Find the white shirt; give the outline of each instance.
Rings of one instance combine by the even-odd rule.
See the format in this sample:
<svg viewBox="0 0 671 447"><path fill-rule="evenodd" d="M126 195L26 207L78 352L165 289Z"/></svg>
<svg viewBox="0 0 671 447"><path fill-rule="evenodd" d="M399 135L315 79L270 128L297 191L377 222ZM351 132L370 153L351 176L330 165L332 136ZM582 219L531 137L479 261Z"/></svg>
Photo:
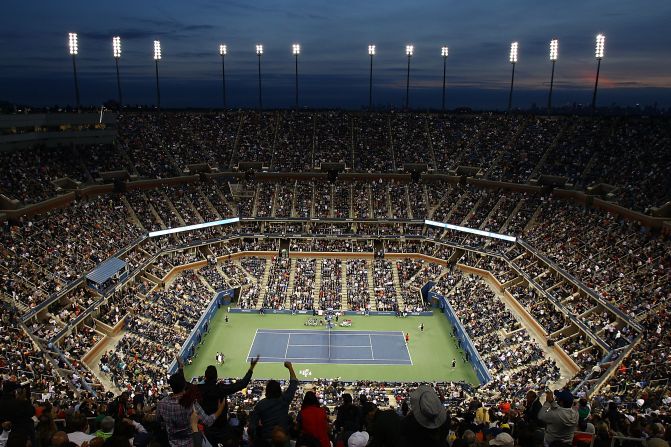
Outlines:
<svg viewBox="0 0 671 447"><path fill-rule="evenodd" d="M79 432L68 433L68 437L69 441L74 443L78 446L82 446L81 445L84 441L89 442L95 437L94 435L90 435L79 431Z"/></svg>

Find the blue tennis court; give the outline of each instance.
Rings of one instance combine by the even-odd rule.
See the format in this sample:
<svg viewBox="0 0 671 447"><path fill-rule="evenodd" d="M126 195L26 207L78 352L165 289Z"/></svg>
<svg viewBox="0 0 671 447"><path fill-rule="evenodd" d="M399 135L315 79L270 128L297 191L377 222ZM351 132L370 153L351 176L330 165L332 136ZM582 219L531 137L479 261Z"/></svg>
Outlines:
<svg viewBox="0 0 671 447"><path fill-rule="evenodd" d="M271 329L257 329L253 342L248 355L248 361L259 354L261 362L279 362L290 361L296 363L324 364L328 363L337 364L396 365L412 365L412 361L405 341L403 332L387 331L347 331Z"/></svg>

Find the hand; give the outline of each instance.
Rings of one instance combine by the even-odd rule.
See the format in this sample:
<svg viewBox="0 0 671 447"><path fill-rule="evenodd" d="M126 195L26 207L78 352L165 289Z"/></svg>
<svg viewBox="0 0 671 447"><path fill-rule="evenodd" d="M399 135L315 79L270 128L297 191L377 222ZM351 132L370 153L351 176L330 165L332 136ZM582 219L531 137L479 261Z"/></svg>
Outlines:
<svg viewBox="0 0 671 447"><path fill-rule="evenodd" d="M548 390L546 392L546 402L550 402L550 403L554 401L554 394L552 391Z"/></svg>
<svg viewBox="0 0 671 447"><path fill-rule="evenodd" d="M191 428L194 433L199 431L198 426L199 417L194 408L190 416L190 424Z"/></svg>
<svg viewBox="0 0 671 447"><path fill-rule="evenodd" d="M219 418L223 412L225 408L226 404L226 398L223 399L218 401L218 406L216 411L214 414L215 418Z"/></svg>
<svg viewBox="0 0 671 447"><path fill-rule="evenodd" d="M285 361L284 363L284 367L288 369L292 369L292 363L288 361Z"/></svg>
<svg viewBox="0 0 671 447"><path fill-rule="evenodd" d="M260 358L260 355L257 355L253 360L252 358L250 365L250 369L253 370L258 362Z"/></svg>

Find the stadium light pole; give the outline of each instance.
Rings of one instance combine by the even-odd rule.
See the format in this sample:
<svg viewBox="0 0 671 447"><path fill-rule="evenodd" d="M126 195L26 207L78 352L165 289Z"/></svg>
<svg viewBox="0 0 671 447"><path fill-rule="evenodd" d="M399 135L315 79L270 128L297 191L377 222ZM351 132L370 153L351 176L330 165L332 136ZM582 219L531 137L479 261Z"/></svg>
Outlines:
<svg viewBox="0 0 671 447"><path fill-rule="evenodd" d="M596 101L601 61L604 57L605 41L605 35L601 34L596 35L595 55L597 62L597 67L595 84L593 93L592 104L592 113L594 113L596 109Z"/></svg>
<svg viewBox="0 0 671 447"><path fill-rule="evenodd" d="M155 70L156 84L157 106L159 112L161 107L160 95L159 72L159 60L161 60L161 48L160 41L156 40L154 42L154 50Z"/></svg>
<svg viewBox="0 0 671 447"><path fill-rule="evenodd" d="M123 107L122 106L122 93L120 81L119 65L119 61L121 56L121 39L119 36L115 36L112 41L113 51L113 56L115 61L116 73L118 96L119 108Z"/></svg>
<svg viewBox="0 0 671 447"><path fill-rule="evenodd" d="M263 105L262 100L262 89L261 66L261 57L263 53L263 44L256 44L256 52L258 59L258 95L259 109L262 109Z"/></svg>
<svg viewBox="0 0 671 447"><path fill-rule="evenodd" d="M441 49L441 55L443 59L443 73L442 96L442 110L444 113L445 109L445 100L446 78L446 63L448 55L448 47L444 45Z"/></svg>
<svg viewBox="0 0 671 447"><path fill-rule="evenodd" d="M221 57L222 63L222 96L224 110L227 106L226 90L225 67L225 57L227 53L227 46L222 43L219 47L219 52Z"/></svg>
<svg viewBox="0 0 671 447"><path fill-rule="evenodd" d="M74 80L76 99L76 105L78 111L80 108L80 96L76 64L76 57L78 53L78 37L77 33L69 33L69 53L72 57L73 70Z"/></svg>
<svg viewBox="0 0 671 447"><path fill-rule="evenodd" d="M508 104L508 110L510 113L512 106L512 99L514 82L515 70L515 66L518 60L518 42L511 42L510 53L509 59L512 66L512 72Z"/></svg>
<svg viewBox="0 0 671 447"><path fill-rule="evenodd" d="M412 45L406 45L406 53L408 61L407 62L406 88L405 109L407 110L409 106L409 90L410 68L410 61L413 55L414 51L414 46Z"/></svg>
<svg viewBox="0 0 671 447"><path fill-rule="evenodd" d="M375 56L376 52L376 46L374 45L368 45L368 53L370 57L370 61L369 82L369 107L368 105L369 112L372 108L372 90L373 68L373 57Z"/></svg>
<svg viewBox="0 0 671 447"><path fill-rule="evenodd" d="M292 52L295 58L295 109L298 109L298 57L300 53L300 44L295 43L297 44L292 44Z"/></svg>
<svg viewBox="0 0 671 447"><path fill-rule="evenodd" d="M552 111L552 103L553 85L555 69L555 64L558 58L558 39L552 39L550 43L550 58L552 65L548 102L547 111L548 109L548 115L550 115Z"/></svg>

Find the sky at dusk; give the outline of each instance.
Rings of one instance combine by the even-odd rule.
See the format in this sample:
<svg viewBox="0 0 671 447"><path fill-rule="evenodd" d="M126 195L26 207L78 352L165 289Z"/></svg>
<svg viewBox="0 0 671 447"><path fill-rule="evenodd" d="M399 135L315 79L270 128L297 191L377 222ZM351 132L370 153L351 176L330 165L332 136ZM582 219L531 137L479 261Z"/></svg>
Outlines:
<svg viewBox="0 0 671 447"><path fill-rule="evenodd" d="M120 63L124 101L128 104L153 104L155 99L153 40L161 40L163 57L160 64L162 106L169 107L221 107L221 60L217 50L221 42L227 45L226 69L229 107L248 107L257 105L257 60L254 49L257 42L265 46L262 60L264 107L291 107L294 99L294 64L290 44L301 43L302 51L299 60L301 106L329 108L358 108L368 104L368 43L378 47L374 62L374 103L380 106L402 106L405 98L406 67L405 44L413 43L416 50L411 62L410 103L413 108L440 107L443 63L440 54L441 45L450 47L447 63L447 107L467 106L479 109L504 109L507 105L511 68L508 59L510 42L519 41L519 61L516 67L514 106L522 108L546 104L551 66L548 56L549 40L554 37L560 40L559 59L556 66L554 104L560 106L575 103L590 104L595 73L594 40L596 33L606 34L606 46L599 87L599 104L671 106L671 0L583 0L411 1L291 0L89 1L4 0L0 22L0 100L41 106L74 103L72 65L67 46L68 31L79 33L78 70L82 104L95 105L117 97L111 37L121 35L123 48Z"/></svg>

